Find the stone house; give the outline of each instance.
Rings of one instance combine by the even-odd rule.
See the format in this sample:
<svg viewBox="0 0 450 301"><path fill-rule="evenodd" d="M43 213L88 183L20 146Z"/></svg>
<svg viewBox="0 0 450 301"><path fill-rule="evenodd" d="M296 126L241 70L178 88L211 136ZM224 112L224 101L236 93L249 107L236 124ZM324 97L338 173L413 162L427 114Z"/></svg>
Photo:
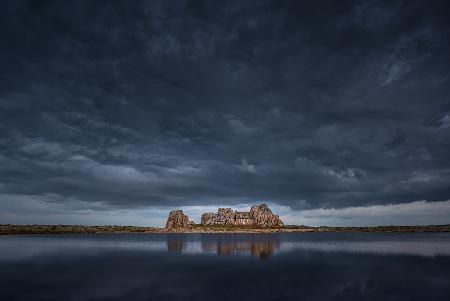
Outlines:
<svg viewBox="0 0 450 301"><path fill-rule="evenodd" d="M251 212L240 212L236 211L235 216L235 225L254 225L254 220L250 213Z"/></svg>

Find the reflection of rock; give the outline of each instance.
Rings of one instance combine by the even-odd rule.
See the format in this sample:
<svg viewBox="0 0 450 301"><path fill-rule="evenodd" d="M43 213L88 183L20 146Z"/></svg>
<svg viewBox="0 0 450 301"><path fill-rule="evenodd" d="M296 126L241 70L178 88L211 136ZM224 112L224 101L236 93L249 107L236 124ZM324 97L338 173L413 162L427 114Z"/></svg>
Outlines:
<svg viewBox="0 0 450 301"><path fill-rule="evenodd" d="M202 241L202 250L206 252L210 252L216 250L218 255L223 256L229 256L244 252L250 252L251 255L255 257L264 258L270 257L280 246L279 240L248 241L229 241L225 240L223 241Z"/></svg>
<svg viewBox="0 0 450 301"><path fill-rule="evenodd" d="M202 239L201 243L201 247L202 251L207 252L215 252L217 249L217 241L205 239Z"/></svg>
<svg viewBox="0 0 450 301"><path fill-rule="evenodd" d="M202 215L201 222L202 225L210 226L215 225L228 225L251 226L255 225L261 227L282 227L283 223L277 214L275 216L266 204L262 204L257 206L252 206L250 212L242 212L234 211L230 208L219 208L217 213L205 213Z"/></svg>
<svg viewBox="0 0 450 301"><path fill-rule="evenodd" d="M174 239L175 240L169 239L167 242L167 248L168 252L170 252L181 253L184 248L184 245L182 240L178 240Z"/></svg>
<svg viewBox="0 0 450 301"><path fill-rule="evenodd" d="M182 210L174 210L169 213L169 214L166 225L166 229L172 229L185 228L189 227L193 225L193 222L190 221L187 215L184 214Z"/></svg>
<svg viewBox="0 0 450 301"><path fill-rule="evenodd" d="M267 258L271 256L274 252L276 248L277 250L280 246L278 242L270 241L259 241L254 243L253 243L251 247L251 252L252 256L258 257L261 258Z"/></svg>

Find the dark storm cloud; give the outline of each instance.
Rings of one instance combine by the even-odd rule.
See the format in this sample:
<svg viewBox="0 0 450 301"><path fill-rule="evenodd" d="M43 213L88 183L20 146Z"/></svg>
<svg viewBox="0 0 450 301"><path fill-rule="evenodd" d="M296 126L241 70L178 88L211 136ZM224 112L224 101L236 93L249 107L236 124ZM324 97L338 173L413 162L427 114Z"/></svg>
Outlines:
<svg viewBox="0 0 450 301"><path fill-rule="evenodd" d="M168 206L245 203L266 200L296 208L340 207L409 202L420 200L437 201L450 199L450 90L450 23L449 8L445 1L367 1L253 1L132 1L29 1L2 2L0 29L3 42L0 48L0 192L4 195L52 195L48 202L62 202L73 199L88 203L99 202L112 207Z"/></svg>

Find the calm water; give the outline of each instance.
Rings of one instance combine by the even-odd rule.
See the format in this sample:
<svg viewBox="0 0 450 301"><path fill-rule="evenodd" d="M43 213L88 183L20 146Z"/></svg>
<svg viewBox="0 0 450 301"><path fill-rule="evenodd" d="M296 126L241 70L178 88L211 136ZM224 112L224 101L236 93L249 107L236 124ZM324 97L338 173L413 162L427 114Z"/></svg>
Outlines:
<svg viewBox="0 0 450 301"><path fill-rule="evenodd" d="M0 238L0 300L7 300L422 300L450 300L450 234L340 234L312 233L308 234L242 234L202 235L180 234L167 235L155 234L140 234L4 236Z"/></svg>

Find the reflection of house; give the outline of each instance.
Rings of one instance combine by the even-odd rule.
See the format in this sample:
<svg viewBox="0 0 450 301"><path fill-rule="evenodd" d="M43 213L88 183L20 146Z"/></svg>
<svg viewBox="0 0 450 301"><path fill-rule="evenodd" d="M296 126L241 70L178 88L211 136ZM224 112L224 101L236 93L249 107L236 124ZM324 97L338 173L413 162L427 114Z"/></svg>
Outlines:
<svg viewBox="0 0 450 301"><path fill-rule="evenodd" d="M250 213L251 212L240 212L236 211L235 214L235 225L254 225L254 221Z"/></svg>
<svg viewBox="0 0 450 301"><path fill-rule="evenodd" d="M261 238L258 240L237 238L239 239L231 239L227 238L225 239L209 238L207 237L201 240L201 251L209 253L215 253L220 256L230 256L242 254L249 254L252 256L260 258L266 258L271 256L276 250L280 248L280 243L278 239L274 238ZM185 252L187 248L187 242L182 240L180 237L175 236L173 237L168 237L167 242L167 252L181 253ZM195 250L195 242L194 245Z"/></svg>
<svg viewBox="0 0 450 301"><path fill-rule="evenodd" d="M241 253L250 252L251 255L255 257L264 258L270 257L280 246L279 241L275 240L253 241L242 241L227 240L223 241L202 241L202 250L209 252L215 249L218 255L223 256L230 256L235 255Z"/></svg>

